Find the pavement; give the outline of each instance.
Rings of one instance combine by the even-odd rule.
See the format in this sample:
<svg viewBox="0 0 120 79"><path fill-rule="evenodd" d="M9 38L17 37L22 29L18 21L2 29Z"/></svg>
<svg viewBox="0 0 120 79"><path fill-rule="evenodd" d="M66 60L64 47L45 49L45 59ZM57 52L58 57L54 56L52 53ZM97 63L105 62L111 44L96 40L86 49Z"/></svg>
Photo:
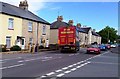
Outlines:
<svg viewBox="0 0 120 79"><path fill-rule="evenodd" d="M86 54L86 49L82 47L78 53L61 53L58 51L52 51L44 52L33 54L8 54L2 55L1 59L0 57L0 62L2 65L2 67L0 67L0 70L2 70L2 77L6 79L6 78L10 78L13 79L13 77L19 79L17 78L31 79L29 78L35 79L48 78L46 79L55 78L70 78L74 77L78 78L83 77L118 77L118 54L114 53L111 53L111 51L102 51L102 53L98 55L94 54Z"/></svg>

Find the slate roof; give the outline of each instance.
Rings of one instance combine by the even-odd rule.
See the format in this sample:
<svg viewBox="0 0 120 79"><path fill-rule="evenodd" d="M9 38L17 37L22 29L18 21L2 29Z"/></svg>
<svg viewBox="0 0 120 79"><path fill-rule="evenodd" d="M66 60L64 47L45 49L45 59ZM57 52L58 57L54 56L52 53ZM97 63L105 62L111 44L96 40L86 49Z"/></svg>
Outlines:
<svg viewBox="0 0 120 79"><path fill-rule="evenodd" d="M79 29L78 28L79 32L86 33L84 29L80 28Z"/></svg>
<svg viewBox="0 0 120 79"><path fill-rule="evenodd" d="M81 27L82 30L84 30L84 32L88 34L88 33L91 28L92 27Z"/></svg>
<svg viewBox="0 0 120 79"><path fill-rule="evenodd" d="M14 16L26 19L34 21L39 22L50 25L50 23L39 17L28 10L25 10L13 5L7 3L1 2L0 3L0 13L1 13Z"/></svg>
<svg viewBox="0 0 120 79"><path fill-rule="evenodd" d="M93 31L92 30L92 35L98 36L101 37L100 35Z"/></svg>
<svg viewBox="0 0 120 79"><path fill-rule="evenodd" d="M66 26L64 27L68 26L68 23L64 22L56 21L52 23L50 27L50 29L58 29L59 27L63 27Z"/></svg>

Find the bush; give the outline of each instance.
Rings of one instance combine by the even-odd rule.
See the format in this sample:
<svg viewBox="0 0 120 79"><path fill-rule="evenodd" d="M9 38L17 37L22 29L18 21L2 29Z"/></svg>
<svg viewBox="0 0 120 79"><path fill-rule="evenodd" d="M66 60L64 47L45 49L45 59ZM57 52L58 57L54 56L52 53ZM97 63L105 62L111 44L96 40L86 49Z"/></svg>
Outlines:
<svg viewBox="0 0 120 79"><path fill-rule="evenodd" d="M6 49L6 45L0 45L0 51L4 52L8 51Z"/></svg>
<svg viewBox="0 0 120 79"><path fill-rule="evenodd" d="M9 49L12 51L21 51L21 48L18 46L16 45L12 47Z"/></svg>
<svg viewBox="0 0 120 79"><path fill-rule="evenodd" d="M40 44L39 49L43 49L45 47L41 45Z"/></svg>
<svg viewBox="0 0 120 79"><path fill-rule="evenodd" d="M6 52L6 48L2 48L2 52Z"/></svg>

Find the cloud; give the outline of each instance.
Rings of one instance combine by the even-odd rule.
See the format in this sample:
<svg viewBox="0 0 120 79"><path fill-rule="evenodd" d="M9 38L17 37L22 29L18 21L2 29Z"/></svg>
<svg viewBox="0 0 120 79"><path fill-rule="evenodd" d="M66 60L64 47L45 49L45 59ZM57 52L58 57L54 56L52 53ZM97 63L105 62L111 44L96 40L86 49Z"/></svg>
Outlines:
<svg viewBox="0 0 120 79"><path fill-rule="evenodd" d="M46 3L44 2L42 1L44 0L27 0L29 5L29 10L35 13L37 13L37 11L42 9L45 8ZM4 2L17 6L19 6L20 1L25 1L23 0L0 0L0 1Z"/></svg>
<svg viewBox="0 0 120 79"><path fill-rule="evenodd" d="M29 10L35 13L36 15L38 10L40 11L41 9L48 8L51 10L57 10L62 8L60 7L51 7L53 8L48 7L47 1L48 2L117 2L120 0L27 0L29 5ZM4 2L17 6L19 6L20 1L24 1L22 0L0 0L0 1Z"/></svg>
<svg viewBox="0 0 120 79"><path fill-rule="evenodd" d="M54 7L50 8L50 10L58 10L62 8L60 7Z"/></svg>

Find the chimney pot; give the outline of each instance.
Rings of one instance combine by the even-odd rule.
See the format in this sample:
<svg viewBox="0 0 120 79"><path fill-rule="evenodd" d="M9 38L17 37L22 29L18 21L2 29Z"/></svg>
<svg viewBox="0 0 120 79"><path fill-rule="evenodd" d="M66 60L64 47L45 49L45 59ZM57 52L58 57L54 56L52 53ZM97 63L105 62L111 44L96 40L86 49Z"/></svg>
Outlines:
<svg viewBox="0 0 120 79"><path fill-rule="evenodd" d="M73 20L69 20L68 24L73 26L73 22L74 24Z"/></svg>
<svg viewBox="0 0 120 79"><path fill-rule="evenodd" d="M62 22L63 20L63 16L58 16L57 21L58 21Z"/></svg>
<svg viewBox="0 0 120 79"><path fill-rule="evenodd" d="M81 26L80 22L79 24L78 22L77 27L79 27L80 29Z"/></svg>

